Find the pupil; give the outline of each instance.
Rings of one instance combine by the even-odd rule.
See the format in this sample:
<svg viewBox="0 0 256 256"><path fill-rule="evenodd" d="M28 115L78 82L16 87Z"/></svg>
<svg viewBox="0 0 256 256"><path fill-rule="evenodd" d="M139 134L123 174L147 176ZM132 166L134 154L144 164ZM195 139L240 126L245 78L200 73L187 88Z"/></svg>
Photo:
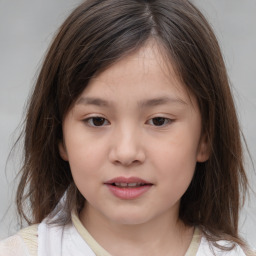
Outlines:
<svg viewBox="0 0 256 256"><path fill-rule="evenodd" d="M95 117L97 118L93 118L93 124L96 126L102 126L104 123L105 119L100 117Z"/></svg>
<svg viewBox="0 0 256 256"><path fill-rule="evenodd" d="M157 118L153 118L153 124L157 126L160 126L164 124L165 122L165 118L159 117Z"/></svg>

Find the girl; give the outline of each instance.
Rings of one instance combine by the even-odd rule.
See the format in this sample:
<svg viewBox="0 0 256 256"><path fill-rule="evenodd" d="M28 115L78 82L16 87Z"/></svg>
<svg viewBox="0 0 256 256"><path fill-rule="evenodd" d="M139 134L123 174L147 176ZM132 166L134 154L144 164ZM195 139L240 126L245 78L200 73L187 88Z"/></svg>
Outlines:
<svg viewBox="0 0 256 256"><path fill-rule="evenodd" d="M17 205L19 214L30 226L0 243L0 255L60 256L71 255L123 256L132 255L252 255L238 234L238 210L247 188L247 178L244 170L239 126L224 64L216 38L202 14L188 0L87 0L73 11L61 27L48 52L31 98L27 113L24 134L24 162L17 194Z"/></svg>

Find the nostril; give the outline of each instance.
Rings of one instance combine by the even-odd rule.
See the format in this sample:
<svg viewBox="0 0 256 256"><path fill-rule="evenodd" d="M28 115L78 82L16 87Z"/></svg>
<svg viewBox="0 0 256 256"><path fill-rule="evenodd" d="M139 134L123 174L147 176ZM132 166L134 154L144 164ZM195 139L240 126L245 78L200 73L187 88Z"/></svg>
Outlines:
<svg viewBox="0 0 256 256"><path fill-rule="evenodd" d="M128 161L123 160L119 161L121 160L117 160L116 159L115 164L120 165L127 166L136 165L141 163L142 162L138 160L134 160Z"/></svg>
<svg viewBox="0 0 256 256"><path fill-rule="evenodd" d="M126 166L141 164L145 160L145 156L144 149L141 144L140 140L133 138L131 141L130 136L128 141L128 138L119 138L119 140L113 141L113 143L109 153L109 158L111 162L117 165L121 165Z"/></svg>

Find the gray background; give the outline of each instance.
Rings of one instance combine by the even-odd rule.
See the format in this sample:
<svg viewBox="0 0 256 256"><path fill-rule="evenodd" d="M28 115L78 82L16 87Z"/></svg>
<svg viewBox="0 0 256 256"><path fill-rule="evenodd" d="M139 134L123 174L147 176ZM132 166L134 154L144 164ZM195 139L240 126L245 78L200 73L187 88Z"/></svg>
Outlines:
<svg viewBox="0 0 256 256"><path fill-rule="evenodd" d="M81 2L80 0L0 0L0 123L0 225L0 239L12 234L17 229L14 202L15 185L14 177L19 167L19 152L6 163L10 149L19 131L18 127L24 113L24 108L30 89L34 83L35 78L45 52L57 28L73 8ZM255 83L256 67L255 63L256 57L256 0L192 0L206 16L214 28L222 49L232 85L241 123L254 163L256 158L256 87ZM256 197L253 193L243 209L240 222L241 234L250 244L256 248ZM252 165L246 156L246 166L252 187L256 186L256 177L253 171Z"/></svg>

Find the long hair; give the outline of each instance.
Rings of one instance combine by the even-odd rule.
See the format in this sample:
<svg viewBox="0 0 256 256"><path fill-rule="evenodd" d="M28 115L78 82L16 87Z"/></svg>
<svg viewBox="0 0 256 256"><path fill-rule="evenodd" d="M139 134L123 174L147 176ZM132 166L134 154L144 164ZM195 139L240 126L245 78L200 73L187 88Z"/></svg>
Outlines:
<svg viewBox="0 0 256 256"><path fill-rule="evenodd" d="M163 47L165 56L170 59L175 66L176 73L187 88L196 98L201 112L203 131L209 143L211 152L209 160L204 163L197 164L193 179L188 189L181 199L179 217L185 224L200 226L207 236L214 241L224 238L243 244L238 234L239 207L246 191L247 180L243 165L243 158L241 140L241 134L227 75L224 63L218 43L212 30L205 18L195 6L186 0L87 0L75 9L60 28L52 43L46 56L29 103L25 122L24 135L24 161L21 173L21 179L17 193L17 203L19 214L29 223L39 223L55 209L61 198L65 195L66 222L70 219L70 211L75 208L79 212L83 207L85 200L76 187L73 180L69 164L61 159L59 152L58 145L62 140L62 122L67 112L72 106L92 77L103 71L122 58L139 49L149 40L153 38ZM26 213L26 204L33 210L30 216Z"/></svg>

